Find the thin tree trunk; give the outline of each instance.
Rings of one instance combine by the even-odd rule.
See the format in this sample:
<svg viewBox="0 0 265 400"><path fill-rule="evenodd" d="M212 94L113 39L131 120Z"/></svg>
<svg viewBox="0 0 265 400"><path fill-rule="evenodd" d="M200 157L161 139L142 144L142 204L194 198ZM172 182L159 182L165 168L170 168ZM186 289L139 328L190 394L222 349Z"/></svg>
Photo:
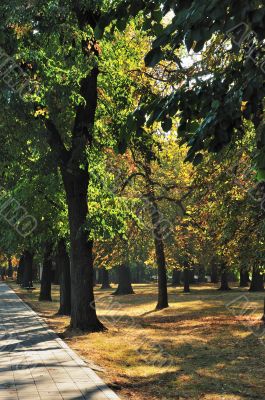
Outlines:
<svg viewBox="0 0 265 400"><path fill-rule="evenodd" d="M56 262L59 273L60 291L60 305L58 313L60 315L71 315L71 284L70 263L70 259L66 247L65 239L61 239L58 244L56 259Z"/></svg>
<svg viewBox="0 0 265 400"><path fill-rule="evenodd" d="M211 283L216 284L219 282L218 275L218 268L214 260L213 259L211 266Z"/></svg>
<svg viewBox="0 0 265 400"><path fill-rule="evenodd" d="M263 313L262 320L265 324L265 297L264 299L264 304Z"/></svg>
<svg viewBox="0 0 265 400"><path fill-rule="evenodd" d="M52 269L52 245L48 242L45 247L45 250L43 262L43 268L41 280L41 288L39 298L40 301L52 301L51 292Z"/></svg>
<svg viewBox="0 0 265 400"><path fill-rule="evenodd" d="M172 276L172 285L173 287L180 286L181 284L181 271L177 269L173 269Z"/></svg>
<svg viewBox="0 0 265 400"><path fill-rule="evenodd" d="M219 289L217 290L223 291L227 291L232 289L229 286L228 279L227 268L225 264L224 263L221 267L221 285Z"/></svg>
<svg viewBox="0 0 265 400"><path fill-rule="evenodd" d="M24 253L23 253L19 261L19 263L17 271L17 284L22 284L24 269Z"/></svg>
<svg viewBox="0 0 265 400"><path fill-rule="evenodd" d="M9 258L8 261L8 277L11 278L13 277L13 270L11 258Z"/></svg>
<svg viewBox="0 0 265 400"><path fill-rule="evenodd" d="M89 232L85 230L84 226L86 222L88 213L87 194L89 178L87 166L82 170L78 169L72 173L65 171L63 173L63 177L67 198L70 233L71 253L70 251L71 267L71 328L94 332L101 331L105 329L97 317L96 312L93 285L94 281L93 260L93 241L88 238Z"/></svg>
<svg viewBox="0 0 265 400"><path fill-rule="evenodd" d="M106 289L110 289L111 288L109 278L109 272L105 267L101 269L102 284L101 288L102 290Z"/></svg>
<svg viewBox="0 0 265 400"><path fill-rule="evenodd" d="M33 256L31 252L27 251L25 251L24 254L24 269L22 281L22 287L25 288L29 288L33 287Z"/></svg>
<svg viewBox="0 0 265 400"><path fill-rule="evenodd" d="M255 267L253 267L252 276L252 280L251 282L249 291L257 292L260 291L264 291L264 274L260 272L259 268Z"/></svg>
<svg viewBox="0 0 265 400"><path fill-rule="evenodd" d="M249 285L250 280L249 277L249 272L243 269L241 269L240 272L240 285L238 286L243 287L248 287Z"/></svg>
<svg viewBox="0 0 265 400"><path fill-rule="evenodd" d="M161 222L161 217L157 203L155 198L155 194L153 184L151 178L151 168L148 162L145 166L147 185L148 194L147 194L151 216L156 257L156 260L158 272L158 301L156 307L157 311L168 307L167 275L166 262L162 229Z"/></svg>
<svg viewBox="0 0 265 400"><path fill-rule="evenodd" d="M118 286L117 290L112 294L114 295L125 295L134 294L134 292L131 283L131 273L130 269L128 265L122 265L118 267L118 277L119 283L118 281Z"/></svg>
<svg viewBox="0 0 265 400"><path fill-rule="evenodd" d="M190 271L191 273L188 263L185 263L184 266L184 293L189 293L190 291Z"/></svg>

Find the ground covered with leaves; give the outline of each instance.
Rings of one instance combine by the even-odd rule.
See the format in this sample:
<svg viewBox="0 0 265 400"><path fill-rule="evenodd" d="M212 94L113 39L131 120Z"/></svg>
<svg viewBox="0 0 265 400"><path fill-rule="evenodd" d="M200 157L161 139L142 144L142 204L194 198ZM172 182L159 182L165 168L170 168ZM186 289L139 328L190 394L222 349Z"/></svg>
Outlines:
<svg viewBox="0 0 265 400"><path fill-rule="evenodd" d="M255 399L264 400L265 396L264 380L265 372L265 326L261 324L264 293L250 293L246 290L237 288L225 293L217 291L213 285L193 286L191 294L183 294L180 288L170 288L170 308L159 312L154 311L156 300L156 289L154 285L134 285L135 294L126 296L111 296L113 290L103 291L96 287L98 311L101 320L109 330L105 333L84 334L80 332L68 330L69 318L56 315L59 298L59 287L53 287L53 303L38 302L39 287L32 293L28 293L15 284L8 282L24 300L47 321L50 326L77 352L81 355L116 392L122 399L141 400L178 400L182 399L199 400L236 400Z"/></svg>

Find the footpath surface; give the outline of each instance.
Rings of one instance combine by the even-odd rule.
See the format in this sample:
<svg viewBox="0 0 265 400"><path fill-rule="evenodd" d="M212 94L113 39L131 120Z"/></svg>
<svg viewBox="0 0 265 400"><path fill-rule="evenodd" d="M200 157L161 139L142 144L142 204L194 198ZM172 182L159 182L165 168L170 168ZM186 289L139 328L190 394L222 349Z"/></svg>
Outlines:
<svg viewBox="0 0 265 400"><path fill-rule="evenodd" d="M72 400L115 400L119 399L115 393L109 389L91 368L56 335L32 309L28 306L5 284L1 282L0 287L0 400L59 400L63 399Z"/></svg>

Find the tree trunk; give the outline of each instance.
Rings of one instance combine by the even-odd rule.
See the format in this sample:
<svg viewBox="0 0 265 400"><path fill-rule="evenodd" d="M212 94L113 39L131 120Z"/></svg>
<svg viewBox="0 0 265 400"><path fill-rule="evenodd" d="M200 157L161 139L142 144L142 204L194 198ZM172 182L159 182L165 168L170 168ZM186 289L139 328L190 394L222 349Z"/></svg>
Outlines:
<svg viewBox="0 0 265 400"><path fill-rule="evenodd" d="M190 291L190 272L191 272L189 267L187 263L185 263L184 268L184 293L189 293Z"/></svg>
<svg viewBox="0 0 265 400"><path fill-rule="evenodd" d="M265 297L264 299L264 306L263 313L262 320L265 324Z"/></svg>
<svg viewBox="0 0 265 400"><path fill-rule="evenodd" d="M17 284L22 284L24 269L24 253L23 253L19 261L19 263L17 271Z"/></svg>
<svg viewBox="0 0 265 400"><path fill-rule="evenodd" d="M240 272L240 287L248 287L249 285L250 280L249 277L249 272L243 269L241 269Z"/></svg>
<svg viewBox="0 0 265 400"><path fill-rule="evenodd" d="M172 277L172 285L173 287L180 286L181 284L181 271L175 268L174 270L173 268Z"/></svg>
<svg viewBox="0 0 265 400"><path fill-rule="evenodd" d="M162 225L162 220L157 203L155 197L155 193L151 177L151 170L150 163L146 163L145 167L147 186L148 193L147 196L149 204L148 204L151 216L155 249L157 267L158 271L158 300L156 309L159 310L169 307L168 306L167 275L163 236Z"/></svg>
<svg viewBox="0 0 265 400"><path fill-rule="evenodd" d="M61 239L58 244L56 259L56 263L59 274L60 290L60 305L58 313L60 315L67 315L67 316L71 315L71 284L70 263L70 259L66 247L65 239Z"/></svg>
<svg viewBox="0 0 265 400"><path fill-rule="evenodd" d="M79 169L72 172L63 171L63 177L67 198L69 223L70 229L70 238L71 250L70 254L71 260L71 322L70 324L72 328L93 332L101 331L105 329L97 317L96 312L93 285L94 280L93 261L93 241L89 239L89 232L85 230L84 226L86 222L88 213L87 194L89 179L87 164L83 170Z"/></svg>
<svg viewBox="0 0 265 400"><path fill-rule="evenodd" d="M228 281L227 268L225 264L223 264L221 268L221 285L219 289L218 290L222 291L226 291L231 290L229 286Z"/></svg>
<svg viewBox="0 0 265 400"><path fill-rule="evenodd" d="M106 289L110 289L111 288L109 278L109 272L105 267L101 269L102 284L101 288L102 290Z"/></svg>
<svg viewBox="0 0 265 400"><path fill-rule="evenodd" d="M218 275L218 268L216 264L213 259L211 266L211 283L216 284L219 282Z"/></svg>
<svg viewBox="0 0 265 400"><path fill-rule="evenodd" d="M252 280L251 282L249 291L257 292L260 291L264 291L264 274L260 272L259 268L255 267L253 267L252 276Z"/></svg>
<svg viewBox="0 0 265 400"><path fill-rule="evenodd" d="M122 265L118 267L118 286L117 290L112 294L115 295L125 295L134 294L134 292L131 283L131 273L130 269L128 265Z"/></svg>
<svg viewBox="0 0 265 400"><path fill-rule="evenodd" d="M13 277L13 270L11 258L9 258L8 261L8 277L11 278Z"/></svg>
<svg viewBox="0 0 265 400"><path fill-rule="evenodd" d="M53 268L53 278L52 283L55 285L60 285L60 272L59 268L60 268L56 259L54 260L55 262L55 268Z"/></svg>
<svg viewBox="0 0 265 400"><path fill-rule="evenodd" d="M22 281L22 287L25 288L32 288L33 286L33 256L30 251L25 251L24 254L24 269Z"/></svg>
<svg viewBox="0 0 265 400"><path fill-rule="evenodd" d="M43 268L41 280L41 288L39 298L40 301L52 301L51 292L52 269L52 245L48 242L45 247L45 250L43 262Z"/></svg>

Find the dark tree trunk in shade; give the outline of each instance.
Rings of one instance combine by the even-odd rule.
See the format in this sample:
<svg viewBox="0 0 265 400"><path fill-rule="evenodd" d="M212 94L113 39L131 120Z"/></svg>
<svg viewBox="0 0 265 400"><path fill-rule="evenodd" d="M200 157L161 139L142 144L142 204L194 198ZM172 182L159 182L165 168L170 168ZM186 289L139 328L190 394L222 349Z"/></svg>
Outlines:
<svg viewBox="0 0 265 400"><path fill-rule="evenodd" d="M8 261L8 271L7 273L9 278L12 278L13 276L13 270L11 258L9 258Z"/></svg>
<svg viewBox="0 0 265 400"><path fill-rule="evenodd" d="M52 244L48 243L47 243L45 247L45 250L43 262L43 267L41 281L41 286L39 298L40 301L52 301L51 293L52 273Z"/></svg>
<svg viewBox="0 0 265 400"><path fill-rule="evenodd" d="M183 274L184 276L184 293L189 293L190 291L190 269L187 263L185 263L184 268Z"/></svg>
<svg viewBox="0 0 265 400"><path fill-rule="evenodd" d="M264 303L263 312L262 320L265 324L265 297L264 299Z"/></svg>
<svg viewBox="0 0 265 400"><path fill-rule="evenodd" d="M163 228L162 224L163 220L159 211L158 205L156 200L154 186L151 177L152 174L151 171L150 163L146 163L145 168L146 177L147 185L147 191L148 205L151 217L155 250L156 257L156 261L158 273L158 301L156 307L157 311L168 307L167 273L165 252L164 247L163 232ZM166 230L170 228L166 226Z"/></svg>
<svg viewBox="0 0 265 400"><path fill-rule="evenodd" d="M52 283L55 285L59 285L60 283L60 271L58 263L57 264L57 260L55 257L54 261L54 265L55 263L53 270L53 278Z"/></svg>
<svg viewBox="0 0 265 400"><path fill-rule="evenodd" d="M60 292L60 305L58 313L60 315L71 315L71 282L70 263L70 259L67 250L65 240L61 239L58 244L57 253L55 258L57 266L59 272Z"/></svg>
<svg viewBox="0 0 265 400"><path fill-rule="evenodd" d="M22 284L24 269L24 254L22 254L21 258L20 258L18 267L17 272L17 282L18 284Z"/></svg>
<svg viewBox="0 0 265 400"><path fill-rule="evenodd" d="M101 287L102 290L106 289L110 289L111 288L109 278L109 272L106 268L102 268L101 271L102 286Z"/></svg>
<svg viewBox="0 0 265 400"><path fill-rule="evenodd" d="M204 283L206 282L205 275L205 267L203 265L199 265L198 268L198 283Z"/></svg>
<svg viewBox="0 0 265 400"><path fill-rule="evenodd" d="M240 287L248 287L249 285L250 280L249 276L249 272L243 269L241 269L240 272Z"/></svg>
<svg viewBox="0 0 265 400"><path fill-rule="evenodd" d="M177 269L173 269L172 276L172 285L173 287L180 286L181 284L181 271Z"/></svg>
<svg viewBox="0 0 265 400"><path fill-rule="evenodd" d="M264 291L264 274L260 272L259 268L255 267L253 267L252 276L252 280L251 282L249 291L257 292L260 291Z"/></svg>
<svg viewBox="0 0 265 400"><path fill-rule="evenodd" d="M218 275L218 267L214 261L212 261L211 268L211 283L216 284L219 282Z"/></svg>
<svg viewBox="0 0 265 400"><path fill-rule="evenodd" d="M134 292L131 283L131 273L130 269L128 265L122 265L117 268L118 270L118 286L117 290L112 294L117 295L123 295L134 294Z"/></svg>
<svg viewBox="0 0 265 400"><path fill-rule="evenodd" d="M93 246L93 241L88 239L89 232L84 229L84 225L87 220L88 209L87 198L88 183L89 183L88 167L87 166L82 170L78 169L72 173L65 171L63 173L64 184L67 196L68 211L70 230L71 253L70 251L71 266L71 328L78 329L85 331L95 332L104 330L104 327L98 319L96 312L94 294Z"/></svg>
<svg viewBox="0 0 265 400"><path fill-rule="evenodd" d="M195 282L195 270L194 268L190 268L189 281L190 284L194 284Z"/></svg>
<svg viewBox="0 0 265 400"><path fill-rule="evenodd" d="M60 168L66 195L70 235L71 293L71 319L70 326L75 329L93 332L104 331L104 327L97 317L95 305L93 286L93 241L89 238L90 232L87 226L88 204L88 190L90 177L88 171L87 154L93 146L95 118L98 100L98 77L99 71L96 61L94 66L80 82L80 94L84 100L75 108L75 119L72 131L71 150L67 149L60 132L52 120L46 118L45 123L48 133L48 142L51 148ZM99 17L97 11L84 13L81 6L77 4L74 8L80 29L84 28L88 19L95 29ZM99 55L97 44L84 39L82 43L83 55L85 59L91 55L98 57Z"/></svg>
<svg viewBox="0 0 265 400"><path fill-rule="evenodd" d="M219 289L217 290L223 291L227 291L232 289L229 287L228 278L227 267L224 263L221 267L221 284Z"/></svg>
<svg viewBox="0 0 265 400"><path fill-rule="evenodd" d="M33 255L31 252L27 251L25 251L24 254L24 269L22 281L22 287L27 288L29 288L33 287Z"/></svg>

